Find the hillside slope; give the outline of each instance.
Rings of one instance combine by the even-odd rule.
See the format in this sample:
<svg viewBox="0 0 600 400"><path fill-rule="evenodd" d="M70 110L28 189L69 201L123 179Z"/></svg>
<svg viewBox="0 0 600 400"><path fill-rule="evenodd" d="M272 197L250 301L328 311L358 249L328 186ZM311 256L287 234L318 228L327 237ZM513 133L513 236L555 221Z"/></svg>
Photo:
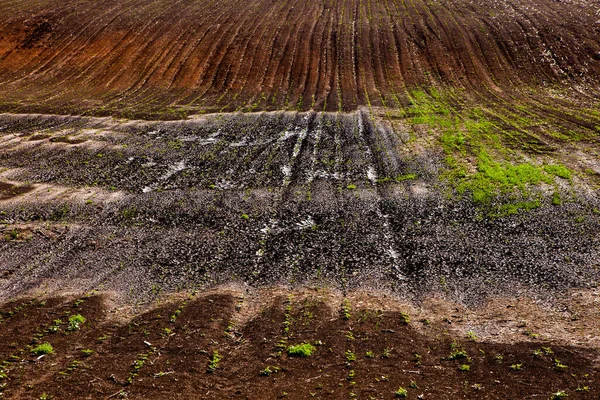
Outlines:
<svg viewBox="0 0 600 400"><path fill-rule="evenodd" d="M499 1L476 0L288 1L257 0L242 2L231 0L195 1L121 0L13 0L0 3L0 100L0 111L114 114L169 118L206 111L261 110L353 110L362 105L395 107L407 105L405 91L428 86L464 88L483 97L514 96L526 89L556 85L597 99L600 70L600 18L596 1L517 0Z"/></svg>

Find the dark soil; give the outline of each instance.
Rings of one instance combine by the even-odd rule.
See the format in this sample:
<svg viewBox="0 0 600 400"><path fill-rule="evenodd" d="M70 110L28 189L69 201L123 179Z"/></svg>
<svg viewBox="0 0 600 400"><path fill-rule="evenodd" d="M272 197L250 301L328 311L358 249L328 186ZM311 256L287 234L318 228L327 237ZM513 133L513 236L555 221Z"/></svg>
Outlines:
<svg viewBox="0 0 600 400"><path fill-rule="evenodd" d="M0 182L0 200L5 200L27 193L34 189L32 185L26 185L18 186L8 183L4 182Z"/></svg>
<svg viewBox="0 0 600 400"><path fill-rule="evenodd" d="M227 294L197 296L155 307L128 320L114 319L107 311L103 297L55 298L7 303L1 307L0 340L8 345L0 349L5 377L2 381L3 399L38 399L44 393L55 398L124 398L180 399L353 398L393 399L399 387L408 389L408 398L439 399L463 399L550 398L551 394L563 391L576 400L596 398L600 393L600 372L596 363L597 350L559 345L541 340L511 344L488 343L444 333L444 326L428 325L427 321L409 320L400 312L355 308L346 302L347 315L342 312L342 305L333 308L317 292L296 299L292 294L265 298L261 308L242 321L239 317L250 306L243 298ZM305 358L288 356L287 347L300 343L314 344L315 354ZM40 358L32 355L29 349L37 343L51 343L55 352ZM68 331L66 319L76 313L87 318L78 331ZM221 356L216 368L211 372L208 367L215 351ZM47 329L58 319L62 320L55 333ZM461 371L460 366L468 366L469 371Z"/></svg>

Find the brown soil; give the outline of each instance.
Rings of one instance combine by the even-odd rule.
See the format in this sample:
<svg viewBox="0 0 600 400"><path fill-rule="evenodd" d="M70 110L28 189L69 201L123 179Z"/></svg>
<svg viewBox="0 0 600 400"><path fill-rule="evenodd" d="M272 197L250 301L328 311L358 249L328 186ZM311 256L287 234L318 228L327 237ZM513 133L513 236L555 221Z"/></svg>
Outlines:
<svg viewBox="0 0 600 400"><path fill-rule="evenodd" d="M35 186L29 185L24 185L18 186L10 183L4 182L0 182L0 200L5 200L10 199L15 197L29 192L33 190Z"/></svg>
<svg viewBox="0 0 600 400"><path fill-rule="evenodd" d="M87 112L172 118L201 111L248 109L352 110L363 104L396 107L407 104L406 90L416 87L443 86L463 88L489 99L501 95L507 99L523 96L514 91L561 83L587 96L596 96L599 72L600 32L596 3L588 1L514 0L502 2L449 0L435 1L337 1L279 2L259 0L240 3L236 1L89 0L53 2L34 0L30 1L2 1L0 12L5 17L0 25L0 110L68 113Z"/></svg>
<svg viewBox="0 0 600 400"><path fill-rule="evenodd" d="M406 321L400 305L380 297L349 297L347 302L323 290L307 290L295 293L278 290L249 295L228 290L222 290L204 295L191 295L161 304L143 312L125 314L112 306L107 295L53 297L45 300L27 299L6 303L0 307L0 332L2 369L7 376L2 380L3 399L39 399L44 393L56 399L79 398L226 399L305 398L361 398L392 399L400 386L408 390L408 398L439 399L467 399L548 398L559 391L565 391L571 399L595 399L600 392L597 349L575 346L548 338L516 335L503 342L490 342L452 330L458 308L452 312L429 309L421 316ZM305 358L288 356L287 347L304 342L315 345L314 355ZM40 343L51 343L55 353L40 357L32 355L30 349ZM519 317L510 308L496 304L490 307L509 321ZM68 330L68 316L81 314L87 319L78 330ZM207 368L215 351L222 357L213 372ZM469 366L469 371L460 371L461 366ZM267 367L272 371L268 377L264 371Z"/></svg>

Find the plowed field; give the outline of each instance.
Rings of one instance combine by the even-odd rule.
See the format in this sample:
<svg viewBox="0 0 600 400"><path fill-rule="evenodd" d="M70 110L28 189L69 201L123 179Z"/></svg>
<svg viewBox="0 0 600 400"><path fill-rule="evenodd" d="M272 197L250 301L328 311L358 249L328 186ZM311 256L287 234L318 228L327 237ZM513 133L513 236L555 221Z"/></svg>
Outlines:
<svg viewBox="0 0 600 400"><path fill-rule="evenodd" d="M600 17L596 1L512 0L508 1L418 0L391 0L287 1L255 0L242 2L231 0L197 1L128 0L70 1L8 0L0 3L0 97L2 110L71 113L87 112L172 118L196 112L244 110L354 110L360 105L398 107L407 104L405 92L414 88L433 85L467 89L484 97L517 95L525 89L553 85L573 87L587 96L597 96L600 73Z"/></svg>
<svg viewBox="0 0 600 400"><path fill-rule="evenodd" d="M600 4L596 1L572 0L205 0L0 0L0 399L392 399L597 399L600 394L600 270Z"/></svg>

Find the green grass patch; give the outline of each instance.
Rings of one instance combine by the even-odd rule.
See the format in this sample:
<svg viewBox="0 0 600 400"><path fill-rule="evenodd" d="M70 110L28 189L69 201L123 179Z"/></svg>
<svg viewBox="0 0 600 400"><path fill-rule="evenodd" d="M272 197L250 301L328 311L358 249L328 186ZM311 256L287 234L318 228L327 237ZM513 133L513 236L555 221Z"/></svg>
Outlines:
<svg viewBox="0 0 600 400"><path fill-rule="evenodd" d="M567 179L571 180L572 178L573 172L569 169L563 165L559 164L551 164L553 165L548 165L544 166L544 171L549 174L565 179Z"/></svg>
<svg viewBox="0 0 600 400"><path fill-rule="evenodd" d="M86 322L86 318L79 314L76 314L69 317L69 324L67 330L72 331L74 331L79 330L81 325Z"/></svg>
<svg viewBox="0 0 600 400"><path fill-rule="evenodd" d="M293 345L289 346L287 350L289 356L296 357L308 357L312 355L316 350L314 346L309 343L300 343L302 344Z"/></svg>
<svg viewBox="0 0 600 400"><path fill-rule="evenodd" d="M533 190L541 185L556 186L556 178L572 180L574 172L562 164L556 163L547 164L521 161L518 153L536 144L529 143L530 137L527 133L529 128L541 122L523 106L516 105L512 108L486 109L466 106L458 100L461 95L451 92L440 92L430 87L427 91L415 90L408 94L410 105L405 110L405 116L411 124L424 124L431 128L429 132L438 134L438 141L445 154L446 167L439 178L450 186L449 196L469 197L485 215L499 217L537 208L541 206L544 198ZM550 202L557 205L563 203L556 191ZM413 175L409 174L397 181L417 178ZM570 132L562 134L573 139L575 133Z"/></svg>
<svg viewBox="0 0 600 400"><path fill-rule="evenodd" d="M54 353L53 347L48 343L43 343L33 348L31 351L34 355L41 355L50 354Z"/></svg>

